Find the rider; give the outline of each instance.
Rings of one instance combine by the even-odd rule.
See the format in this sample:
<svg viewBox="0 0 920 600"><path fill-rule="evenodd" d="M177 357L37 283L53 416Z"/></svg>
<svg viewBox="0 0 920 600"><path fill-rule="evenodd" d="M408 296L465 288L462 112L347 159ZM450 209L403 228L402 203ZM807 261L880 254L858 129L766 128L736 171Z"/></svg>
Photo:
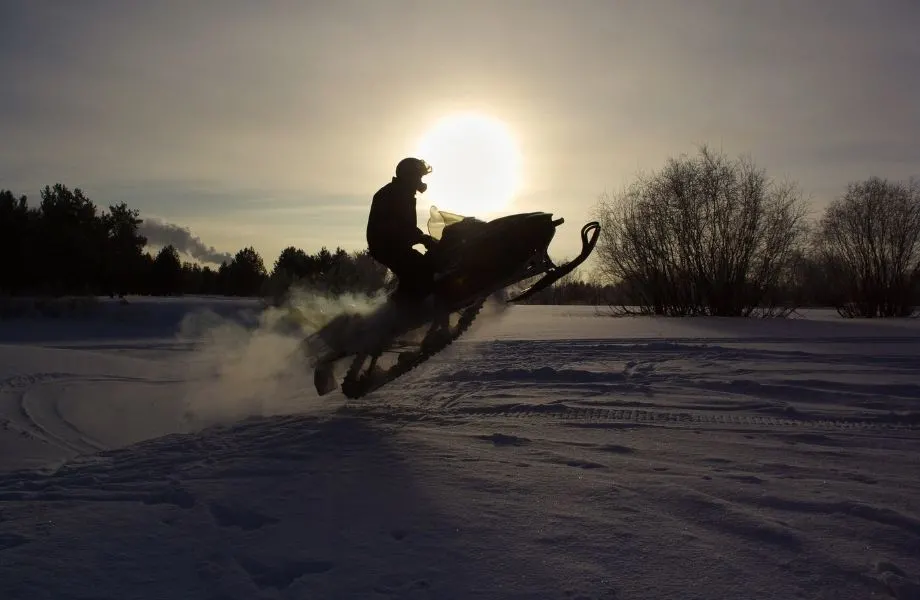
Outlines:
<svg viewBox="0 0 920 600"><path fill-rule="evenodd" d="M426 255L413 248L417 243L430 250L436 242L431 236L424 233L417 226L415 192L425 193L427 186L421 179L433 170L423 159L408 157L398 162L393 179L377 191L373 197L366 232L369 254L376 260L389 268L398 279L400 289L419 297L426 295L433 281L434 271Z"/></svg>

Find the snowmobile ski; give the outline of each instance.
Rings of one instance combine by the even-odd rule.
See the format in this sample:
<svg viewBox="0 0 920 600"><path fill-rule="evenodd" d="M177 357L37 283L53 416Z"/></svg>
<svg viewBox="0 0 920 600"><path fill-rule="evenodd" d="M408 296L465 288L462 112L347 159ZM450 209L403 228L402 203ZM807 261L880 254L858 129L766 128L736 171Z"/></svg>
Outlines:
<svg viewBox="0 0 920 600"><path fill-rule="evenodd" d="M524 300L545 289L576 269L589 257L595 246L599 237L600 227L598 222L590 222L583 226L581 233L582 249L579 255L574 259L562 265L553 265L542 278L525 290L509 298L507 302L518 302Z"/></svg>

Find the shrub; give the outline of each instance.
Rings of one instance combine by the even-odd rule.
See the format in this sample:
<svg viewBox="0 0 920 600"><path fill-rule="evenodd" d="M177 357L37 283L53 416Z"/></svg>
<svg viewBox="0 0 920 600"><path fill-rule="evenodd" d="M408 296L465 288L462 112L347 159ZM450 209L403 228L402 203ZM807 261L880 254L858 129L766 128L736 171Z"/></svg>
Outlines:
<svg viewBox="0 0 920 600"><path fill-rule="evenodd" d="M684 315L750 316L756 312L763 314L786 314L792 307L781 307L778 292L789 285L806 238L805 206L794 185L774 183L748 159L730 160L703 147L696 158L671 159L661 171L640 178L619 195L603 195L596 210L602 228L597 250L600 268L607 279L619 284L635 310L622 305L621 311L675 316Z"/></svg>
<svg viewBox="0 0 920 600"><path fill-rule="evenodd" d="M815 240L817 253L835 284L835 304L839 313L846 317L903 317L913 315L918 298L918 277L920 273L920 184L913 179L907 182L890 182L874 176L864 181L850 183L845 194L831 203L820 223Z"/></svg>

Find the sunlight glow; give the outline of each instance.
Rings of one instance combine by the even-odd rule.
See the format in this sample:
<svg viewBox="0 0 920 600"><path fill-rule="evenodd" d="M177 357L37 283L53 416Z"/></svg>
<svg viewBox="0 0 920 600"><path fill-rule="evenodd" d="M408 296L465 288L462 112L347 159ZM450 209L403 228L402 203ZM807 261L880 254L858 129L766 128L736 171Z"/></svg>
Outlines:
<svg viewBox="0 0 920 600"><path fill-rule="evenodd" d="M414 155L425 160L433 167L433 172L424 179L429 185L427 192L419 198L444 210L467 215L480 216L504 210L513 200L521 185L521 155L516 141L506 125L500 120L478 113L457 113L441 119L419 141Z"/></svg>

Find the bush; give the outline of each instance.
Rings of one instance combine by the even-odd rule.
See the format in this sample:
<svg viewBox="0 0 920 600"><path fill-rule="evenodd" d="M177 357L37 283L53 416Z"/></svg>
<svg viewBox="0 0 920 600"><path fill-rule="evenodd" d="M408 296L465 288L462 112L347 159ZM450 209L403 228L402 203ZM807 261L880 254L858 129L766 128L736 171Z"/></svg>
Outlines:
<svg viewBox="0 0 920 600"><path fill-rule="evenodd" d="M920 275L920 185L917 181L891 182L874 176L864 181L849 184L845 195L831 203L820 223L815 242L817 253L835 286L835 304L842 317L903 317L912 315L918 302L918 279Z"/></svg>
<svg viewBox="0 0 920 600"><path fill-rule="evenodd" d="M618 284L636 310L620 307L623 312L679 316L684 315L749 316L757 312L764 314L785 314L795 307L781 306L781 291L790 287L806 236L804 203L792 184L777 185L745 158L732 161L703 147L696 158L671 159L660 172L641 177L620 195L603 195L596 210L602 233L596 249L600 268L606 278Z"/></svg>

